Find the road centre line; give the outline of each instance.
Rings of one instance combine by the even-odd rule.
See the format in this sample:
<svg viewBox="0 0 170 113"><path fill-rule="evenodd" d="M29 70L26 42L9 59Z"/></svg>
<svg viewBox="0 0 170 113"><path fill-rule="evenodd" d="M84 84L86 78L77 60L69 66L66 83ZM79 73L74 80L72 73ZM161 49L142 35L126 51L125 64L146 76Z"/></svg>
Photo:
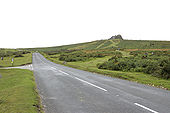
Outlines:
<svg viewBox="0 0 170 113"><path fill-rule="evenodd" d="M107 90L98 86L88 82L77 77L73 77L76 79L80 81L90 85L99 89L104 90L102 91L107 91ZM60 70L57 70L60 72L64 74L69 75L69 74ZM52 68L54 68L53 66Z"/></svg>
<svg viewBox="0 0 170 113"><path fill-rule="evenodd" d="M60 72L64 74L69 75L69 74L60 70L57 70Z"/></svg>
<svg viewBox="0 0 170 113"><path fill-rule="evenodd" d="M38 58L43 62L41 63L46 64L40 57Z"/></svg>
<svg viewBox="0 0 170 113"><path fill-rule="evenodd" d="M51 68L51 69L56 70L56 68L52 67Z"/></svg>
<svg viewBox="0 0 170 113"><path fill-rule="evenodd" d="M153 110L140 104L136 103L134 103L134 104L147 110L154 113L160 113L158 112Z"/></svg>
<svg viewBox="0 0 170 113"><path fill-rule="evenodd" d="M86 83L95 87L104 91L108 91L107 90L98 86L88 82L84 80L80 79L76 77L74 78L82 82Z"/></svg>

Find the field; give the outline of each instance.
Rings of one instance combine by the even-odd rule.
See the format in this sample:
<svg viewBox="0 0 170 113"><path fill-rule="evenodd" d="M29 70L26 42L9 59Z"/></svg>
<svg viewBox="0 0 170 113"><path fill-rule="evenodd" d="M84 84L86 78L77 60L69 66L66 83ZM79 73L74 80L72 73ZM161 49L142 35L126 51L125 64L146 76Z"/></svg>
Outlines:
<svg viewBox="0 0 170 113"><path fill-rule="evenodd" d="M31 64L32 62L32 55L31 53L27 51L28 52L23 51L13 50L8 50L4 49L6 50L0 50L0 58L3 57L3 61L1 58L0 61L0 67L5 67L18 66L27 64ZM12 62L12 57L14 60L12 65L11 61Z"/></svg>
<svg viewBox="0 0 170 113"><path fill-rule="evenodd" d="M28 70L18 69L0 69L0 76L1 74L0 81L0 113L34 113L41 112L41 109L40 102L38 94L36 90L36 86L33 74L33 72Z"/></svg>

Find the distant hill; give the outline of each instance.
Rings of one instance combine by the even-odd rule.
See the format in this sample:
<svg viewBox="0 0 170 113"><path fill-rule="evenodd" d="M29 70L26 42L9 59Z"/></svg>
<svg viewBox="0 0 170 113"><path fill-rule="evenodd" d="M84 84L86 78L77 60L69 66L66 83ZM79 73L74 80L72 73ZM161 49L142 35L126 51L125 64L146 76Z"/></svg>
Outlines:
<svg viewBox="0 0 170 113"><path fill-rule="evenodd" d="M26 50L44 51L49 51L66 50L79 50L84 49L82 50L104 49L118 49L116 48L125 49L170 49L170 41L156 41L140 40L125 40L113 38L114 39L104 40L100 40L89 42L75 44L59 46L51 47L35 48L31 48Z"/></svg>

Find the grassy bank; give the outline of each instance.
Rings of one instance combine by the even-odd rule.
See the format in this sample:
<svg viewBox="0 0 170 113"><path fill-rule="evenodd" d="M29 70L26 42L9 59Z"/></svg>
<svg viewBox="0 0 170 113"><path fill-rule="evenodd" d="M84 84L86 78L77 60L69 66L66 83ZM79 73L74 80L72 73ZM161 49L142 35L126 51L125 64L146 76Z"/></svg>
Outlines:
<svg viewBox="0 0 170 113"><path fill-rule="evenodd" d="M152 76L148 74L146 74L139 72L129 72L115 71L100 69L99 69L95 66L99 63L101 63L106 61L112 56L105 56L107 57L100 58L96 58L86 61L70 62L66 62L68 63L64 64L66 66L68 66L79 69L92 72L103 74L103 75L108 76L115 77L132 81L153 86L163 88L170 90L170 80L163 79ZM58 64L62 64L63 66L63 62L64 61L59 61L58 56L59 58L59 54L53 55L42 54L46 57L46 58Z"/></svg>
<svg viewBox="0 0 170 113"><path fill-rule="evenodd" d="M21 57L15 57L14 60L13 66L19 66L27 64L31 64L32 62L32 54L30 53L26 54L22 54L24 55ZM4 57L4 58L2 61L0 58L0 67L11 67L12 66L11 61L11 60L13 57L14 56L10 56L8 57Z"/></svg>
<svg viewBox="0 0 170 113"><path fill-rule="evenodd" d="M0 69L1 78L0 79L0 113L34 113L41 112L40 101L38 94L36 91L36 86L33 74L33 72L28 70L18 69Z"/></svg>

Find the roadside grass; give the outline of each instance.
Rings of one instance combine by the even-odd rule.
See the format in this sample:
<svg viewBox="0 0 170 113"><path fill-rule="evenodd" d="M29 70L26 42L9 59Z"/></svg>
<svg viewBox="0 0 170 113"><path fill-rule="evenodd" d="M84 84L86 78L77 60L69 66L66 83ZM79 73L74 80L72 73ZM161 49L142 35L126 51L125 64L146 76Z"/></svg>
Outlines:
<svg viewBox="0 0 170 113"><path fill-rule="evenodd" d="M55 63L60 64L71 67L87 71L102 74L106 76L114 77L119 78L136 82L153 86L165 89L170 90L170 80L162 79L163 78L158 78L148 74L146 74L139 72L129 72L115 71L100 69L98 69L96 65L99 63L102 63L108 60L112 56L108 56L101 58L94 58L90 60L84 62L80 61L76 62L68 62L65 64L63 64L63 61L59 61L59 59L57 58L52 58L50 57L52 56L41 53L43 55L48 59ZM57 57L60 55L54 55ZM128 55L124 53L126 56Z"/></svg>
<svg viewBox="0 0 170 113"><path fill-rule="evenodd" d="M27 64L31 64L32 60L32 54L30 53L26 54L23 54L24 57L18 57L14 58L14 61L13 66L19 66ZM12 66L11 62L12 56L10 57L4 57L4 58L2 61L0 58L0 67L11 67Z"/></svg>
<svg viewBox="0 0 170 113"><path fill-rule="evenodd" d="M0 113L41 113L42 111L40 103L40 99L36 90L36 86L33 74L33 72L28 70L20 69L0 69L0 73L2 76L0 79Z"/></svg>

